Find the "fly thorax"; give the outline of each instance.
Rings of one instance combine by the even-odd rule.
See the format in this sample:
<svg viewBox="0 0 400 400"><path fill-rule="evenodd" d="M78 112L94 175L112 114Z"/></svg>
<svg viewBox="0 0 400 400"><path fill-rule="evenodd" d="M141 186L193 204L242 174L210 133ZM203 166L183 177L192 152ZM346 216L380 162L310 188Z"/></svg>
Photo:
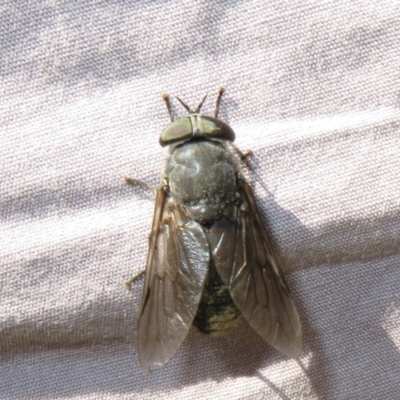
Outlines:
<svg viewBox="0 0 400 400"><path fill-rule="evenodd" d="M167 165L171 195L176 202L184 207L189 216L194 220L204 224L209 224L221 218L226 207L237 200L237 176L239 168L235 159L230 152L222 143L205 140L193 140L176 147Z"/></svg>

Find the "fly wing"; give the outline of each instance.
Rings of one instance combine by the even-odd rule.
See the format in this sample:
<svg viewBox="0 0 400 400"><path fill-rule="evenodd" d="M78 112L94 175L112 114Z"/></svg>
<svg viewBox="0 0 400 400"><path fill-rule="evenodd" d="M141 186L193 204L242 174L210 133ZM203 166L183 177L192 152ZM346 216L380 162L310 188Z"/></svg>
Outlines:
<svg viewBox="0 0 400 400"><path fill-rule="evenodd" d="M210 231L210 245L213 257L217 270L223 281L228 287L234 303L253 329L267 342L281 352L291 357L296 357L300 355L302 344L302 334L300 320L289 290L284 278L277 255L264 227L257 207L248 184L244 181L241 191L241 203L234 218L225 217L213 225Z"/></svg>
<svg viewBox="0 0 400 400"><path fill-rule="evenodd" d="M149 373L149 368L165 365L174 355L187 335L193 320L196 314L210 260L209 247L205 233L199 224L191 220L180 206L175 204L172 200L168 202L168 197L163 188L159 188L157 192L155 211L151 235L142 303L138 324L137 338L138 352L140 364L144 372Z"/></svg>

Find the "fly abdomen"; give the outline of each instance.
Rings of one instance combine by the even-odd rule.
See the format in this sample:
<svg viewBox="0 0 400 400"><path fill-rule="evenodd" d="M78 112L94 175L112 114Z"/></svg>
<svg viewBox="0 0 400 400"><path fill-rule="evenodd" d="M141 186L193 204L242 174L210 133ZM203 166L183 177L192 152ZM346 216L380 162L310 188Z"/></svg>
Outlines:
<svg viewBox="0 0 400 400"><path fill-rule="evenodd" d="M193 323L201 332L209 334L218 335L224 333L237 324L237 319L240 314L232 299L228 289L223 283L213 263L211 263L205 285L203 290L198 310Z"/></svg>

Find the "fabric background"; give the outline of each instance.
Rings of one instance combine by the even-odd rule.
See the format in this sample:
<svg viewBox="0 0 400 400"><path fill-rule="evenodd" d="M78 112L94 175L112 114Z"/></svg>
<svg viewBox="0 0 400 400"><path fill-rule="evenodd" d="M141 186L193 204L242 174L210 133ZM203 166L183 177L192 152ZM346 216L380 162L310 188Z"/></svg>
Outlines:
<svg viewBox="0 0 400 400"><path fill-rule="evenodd" d="M400 394L400 181L400 108L400 3L393 1L213 1L5 1L1 2L0 115L1 198L0 399L64 398L69 399L395 399ZM157 185L166 152L158 145L158 135L170 121L160 95L165 91L178 96L192 106L209 93L203 112L212 112L219 85L227 88L220 115L236 131L238 148L253 150L251 181L259 205L281 253L289 283L298 306L304 330L304 350L299 360L290 360L269 347L244 323L226 336L212 339L192 329L181 349L166 367L143 376L136 357L135 329L142 288L142 280L129 293L122 284L145 266L154 202L151 193L123 185L124 174ZM185 111L175 101L174 110L182 116Z"/></svg>

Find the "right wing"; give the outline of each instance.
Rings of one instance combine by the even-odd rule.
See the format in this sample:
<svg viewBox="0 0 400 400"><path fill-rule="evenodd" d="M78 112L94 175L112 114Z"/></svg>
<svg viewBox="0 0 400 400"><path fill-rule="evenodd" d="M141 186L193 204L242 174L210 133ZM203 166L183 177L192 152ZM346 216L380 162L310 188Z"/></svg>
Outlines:
<svg viewBox="0 0 400 400"><path fill-rule="evenodd" d="M280 262L265 228L248 183L243 182L240 192L241 197L235 218L223 218L214 224L210 230L210 245L217 271L228 288L235 304L243 316L254 330L266 341L278 350L290 357L298 357L301 351L302 343L302 331L299 317L281 269Z"/></svg>
<svg viewBox="0 0 400 400"><path fill-rule="evenodd" d="M168 201L168 196L164 188L160 187L157 191L154 217L150 241L142 303L138 324L137 341L139 360L142 370L147 374L151 367L163 366L173 357L187 335L197 311L209 265L210 258L209 247L205 233L199 224L191 220L180 206L173 201Z"/></svg>

